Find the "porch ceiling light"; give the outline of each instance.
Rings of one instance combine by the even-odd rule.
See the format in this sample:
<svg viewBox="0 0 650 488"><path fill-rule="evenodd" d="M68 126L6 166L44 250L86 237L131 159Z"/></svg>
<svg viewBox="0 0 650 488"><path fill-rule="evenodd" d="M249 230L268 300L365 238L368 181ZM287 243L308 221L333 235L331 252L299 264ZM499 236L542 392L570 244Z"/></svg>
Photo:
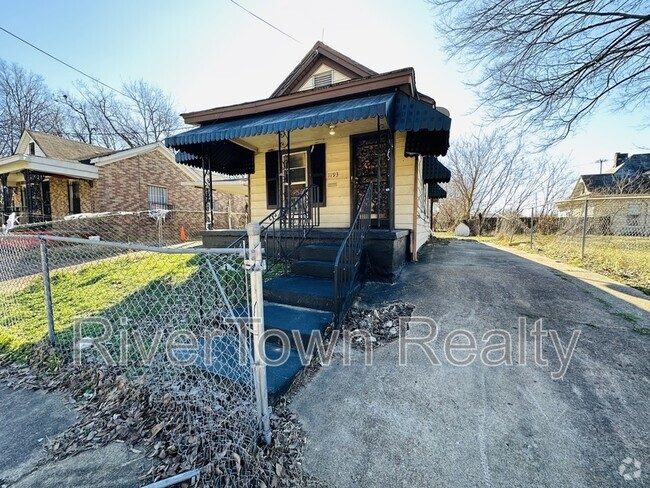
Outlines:
<svg viewBox="0 0 650 488"><path fill-rule="evenodd" d="M329 125L329 134L333 136L336 132L335 131L335 125Z"/></svg>

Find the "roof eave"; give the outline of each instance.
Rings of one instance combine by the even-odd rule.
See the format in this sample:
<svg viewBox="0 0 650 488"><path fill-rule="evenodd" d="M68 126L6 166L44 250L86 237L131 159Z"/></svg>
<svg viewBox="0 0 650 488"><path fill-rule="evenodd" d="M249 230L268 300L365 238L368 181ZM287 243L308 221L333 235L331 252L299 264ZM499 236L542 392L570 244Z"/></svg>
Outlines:
<svg viewBox="0 0 650 488"><path fill-rule="evenodd" d="M192 125L200 125L207 122L219 121L290 108L327 101L332 101L339 98L393 88L408 86L411 97L416 94L413 68L406 68L361 79L352 80L324 88L293 93L287 95L234 105L187 113L181 115L186 123Z"/></svg>

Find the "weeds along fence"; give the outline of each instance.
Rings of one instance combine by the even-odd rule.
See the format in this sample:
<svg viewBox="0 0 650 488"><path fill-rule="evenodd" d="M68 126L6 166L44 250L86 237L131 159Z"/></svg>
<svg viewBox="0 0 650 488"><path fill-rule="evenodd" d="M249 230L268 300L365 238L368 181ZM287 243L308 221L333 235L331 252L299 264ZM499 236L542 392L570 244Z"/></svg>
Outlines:
<svg viewBox="0 0 650 488"><path fill-rule="evenodd" d="M502 243L528 247L568 262L585 261L593 264L595 268L631 278L641 287L650 289L647 277L650 258L650 196L638 195L613 196L609 195L567 200L548 205L528 209L522 213L501 213L498 218L495 234Z"/></svg>
<svg viewBox="0 0 650 488"><path fill-rule="evenodd" d="M247 486L255 480L241 467L253 465L251 458L261 434L270 442L265 371L253 338L263 333L263 323L248 318L261 316L262 253L259 244L259 227L249 226L250 248L210 249L188 246L192 232L186 220L172 224L141 215L111 216L112 226L103 219L72 221L16 228L0 237L0 353L12 359L26 358L40 341L53 342L58 359L88 367L107 367L145 385L160 423L172 440L184 462L170 466L169 477L192 468L202 469L202 486ZM186 229L184 240L178 226ZM151 246L132 242L153 242ZM122 236L122 241L108 241Z"/></svg>

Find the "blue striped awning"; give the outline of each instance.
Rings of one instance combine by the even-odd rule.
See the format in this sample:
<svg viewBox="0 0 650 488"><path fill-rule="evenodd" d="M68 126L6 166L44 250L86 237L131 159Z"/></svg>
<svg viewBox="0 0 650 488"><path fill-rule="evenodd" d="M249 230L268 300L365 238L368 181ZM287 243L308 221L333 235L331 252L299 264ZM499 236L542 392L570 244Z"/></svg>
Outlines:
<svg viewBox="0 0 650 488"><path fill-rule="evenodd" d="M177 162L197 167L207 162L211 170L227 174L241 174L254 172L254 152L231 141L236 139L340 123L377 117L384 117L392 130L407 132L405 155L445 155L449 146L449 133L451 119L430 105L400 92L368 95L353 99L333 102L217 122L192 129L166 139L164 144L180 151L176 156Z"/></svg>
<svg viewBox="0 0 650 488"><path fill-rule="evenodd" d="M394 120L392 127L395 131L407 132L424 130L429 131L450 131L451 121L450 117L439 111L429 104L411 97L401 92L399 92L395 103Z"/></svg>
<svg viewBox="0 0 650 488"><path fill-rule="evenodd" d="M316 106L293 109L280 112L249 117L202 126L168 138L164 141L167 146L175 147L255 136L324 125L341 123L347 121L359 120L378 116L391 118L395 93L389 93L350 100L328 103Z"/></svg>

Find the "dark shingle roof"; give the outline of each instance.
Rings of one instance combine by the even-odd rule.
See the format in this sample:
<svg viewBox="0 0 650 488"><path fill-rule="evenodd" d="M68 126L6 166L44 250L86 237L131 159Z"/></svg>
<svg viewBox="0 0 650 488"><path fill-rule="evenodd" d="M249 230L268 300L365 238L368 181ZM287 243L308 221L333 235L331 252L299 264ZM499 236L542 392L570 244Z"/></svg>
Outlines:
<svg viewBox="0 0 650 488"><path fill-rule="evenodd" d="M63 138L51 134L30 130L26 130L28 134L36 143L48 158L71 161L81 161L105 155L113 154L116 151L103 147L79 142Z"/></svg>
<svg viewBox="0 0 650 488"><path fill-rule="evenodd" d="M592 193L604 193L627 194L650 193L650 176L640 173L634 175L620 174L612 173L614 174L604 174L582 175L581 178L585 186L586 191Z"/></svg>

